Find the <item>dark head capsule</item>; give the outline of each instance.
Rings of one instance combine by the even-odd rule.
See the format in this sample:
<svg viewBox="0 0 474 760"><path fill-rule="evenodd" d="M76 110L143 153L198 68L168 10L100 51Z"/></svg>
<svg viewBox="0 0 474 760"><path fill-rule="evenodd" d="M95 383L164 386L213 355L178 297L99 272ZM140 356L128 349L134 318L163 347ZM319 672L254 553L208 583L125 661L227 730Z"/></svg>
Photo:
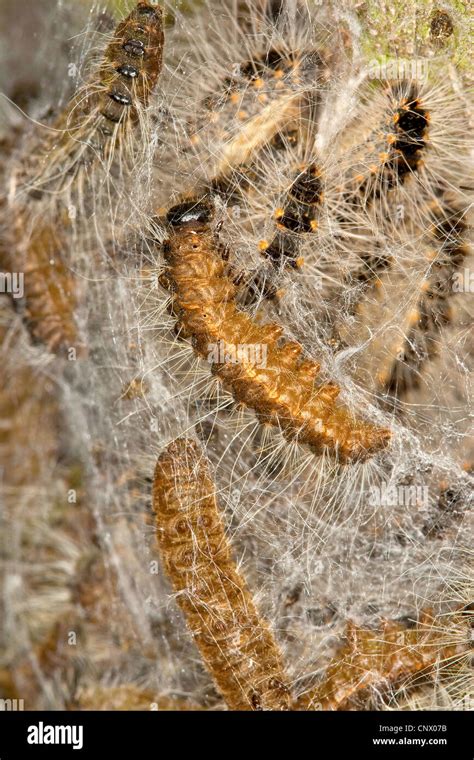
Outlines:
<svg viewBox="0 0 474 760"><path fill-rule="evenodd" d="M173 226L179 226L191 222L199 222L204 224L209 222L212 217L212 208L210 204L204 202L190 201L173 206L167 213L167 221Z"/></svg>

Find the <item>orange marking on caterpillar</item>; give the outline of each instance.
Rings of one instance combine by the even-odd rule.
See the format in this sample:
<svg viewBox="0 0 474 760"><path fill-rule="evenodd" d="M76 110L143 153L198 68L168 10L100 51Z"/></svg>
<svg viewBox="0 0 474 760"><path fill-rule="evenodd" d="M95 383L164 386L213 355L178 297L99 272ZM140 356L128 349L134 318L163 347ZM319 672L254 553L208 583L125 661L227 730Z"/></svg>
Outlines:
<svg viewBox="0 0 474 760"><path fill-rule="evenodd" d="M216 491L207 461L194 441L182 438L174 441L157 460L153 484L153 508L156 514L156 533L163 563L195 641L219 691L231 710L289 710L290 696L285 680L281 653L267 622L259 615L245 581L237 569L216 500Z"/></svg>

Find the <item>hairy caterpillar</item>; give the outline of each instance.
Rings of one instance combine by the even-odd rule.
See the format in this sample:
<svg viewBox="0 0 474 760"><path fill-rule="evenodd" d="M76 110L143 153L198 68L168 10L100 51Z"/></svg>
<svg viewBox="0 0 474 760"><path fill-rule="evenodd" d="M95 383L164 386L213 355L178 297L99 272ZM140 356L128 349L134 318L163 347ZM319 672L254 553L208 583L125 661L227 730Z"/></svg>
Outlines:
<svg viewBox="0 0 474 760"><path fill-rule="evenodd" d="M267 245L264 241L261 245L262 253L277 267L282 260L287 266L298 269L302 266L303 260L298 257L299 235L310 232L315 232L318 226L317 217L318 208L323 199L322 185L319 168L316 163L312 163L299 173L288 190L287 199L283 207L275 212L278 230L273 240Z"/></svg>
<svg viewBox="0 0 474 760"><path fill-rule="evenodd" d="M327 447L343 461L364 460L387 446L391 432L358 421L343 407L334 405L340 389L333 384L315 386L314 381L320 367L314 360L301 360L302 346L298 343L282 339L283 329L275 323L259 324L237 308L235 302L235 285L225 273L226 265L219 254L210 224L212 213L211 205L190 202L170 209L167 216L172 231L165 248L165 276L173 293L173 303L182 337L192 337L196 353L206 359L211 346L223 343L230 356L236 344L265 345L267 352L266 368L262 368L232 360L214 364L212 371L231 391L237 401L255 410L260 423L279 427L287 439L308 445L313 452L319 454Z"/></svg>
<svg viewBox="0 0 474 760"><path fill-rule="evenodd" d="M91 203L90 176L85 185L78 175L80 169L98 159L111 161L125 130L139 120L139 108L145 108L162 67L163 31L161 7L138 3L129 16L118 25L94 79L78 91L57 122L52 135L42 144L33 148L34 162L33 167L26 162L20 194L25 188L30 204L44 197L44 192L60 191L59 200L64 206L55 209L56 200L41 210L28 207L20 200L21 205L13 209L15 219L12 245L17 251L8 257L9 268L22 268L25 275L25 316L34 338L45 344L51 352L64 354L72 347L78 354L83 351L74 316L79 298L78 287L67 265L69 238L73 233L69 208L73 210L73 219L77 213L76 202L84 213L84 202ZM43 217L38 223L36 213ZM84 163L86 150L89 158Z"/></svg>
<svg viewBox="0 0 474 760"><path fill-rule="evenodd" d="M308 92L316 90L328 75L327 69L320 55L314 50L299 51L271 48L256 54L250 59L235 65L233 74L224 78L224 82L219 82L219 93L212 92L204 98L204 109L210 111L207 120L216 126L207 134L208 141L223 141L222 151L213 173L218 176L227 174L231 169L246 163L256 151L270 141L279 130L283 129L297 119L305 105ZM191 143L199 146L202 141L203 123L195 125ZM209 144L210 151L215 152L215 146Z"/></svg>
<svg viewBox="0 0 474 760"><path fill-rule="evenodd" d="M164 40L162 10L157 4L139 3L126 19L118 26L113 39L108 48L99 75L106 92L101 98L100 114L114 124L121 122L128 113L133 122L138 119L137 102L145 108L148 104L150 94L155 85L161 70Z"/></svg>
<svg viewBox="0 0 474 760"><path fill-rule="evenodd" d="M438 335L441 329L451 321L451 315L448 300L453 293L453 277L462 264L467 253L465 241L467 226L464 209L457 204L449 201L448 193L444 190L439 201L433 202L430 217L432 221L432 235L437 246L436 256L422 285L422 291L413 316L411 326L402 345L397 352L397 357L385 374L379 375L379 380L383 389L390 394L399 397L403 396L407 391L418 386L423 364L438 353Z"/></svg>
<svg viewBox="0 0 474 760"><path fill-rule="evenodd" d="M385 206L388 202L390 191L401 187L409 176L419 169L427 144L427 133L429 122L429 114L418 95L416 85L403 82L396 85L390 84L385 92L389 102L384 123L368 138L363 147L363 164L358 166L350 152L352 179L346 180L350 186L343 188L340 214L342 226L354 227L354 213L360 206L370 211L371 204L378 200L383 204L382 213L386 212ZM356 286L356 297L360 296L360 287L366 288L378 275L392 265L392 258L375 243L375 251L362 252L360 256L362 266L347 276L347 286ZM373 212L379 214L381 209L374 207Z"/></svg>
<svg viewBox="0 0 474 760"><path fill-rule="evenodd" d="M287 710L290 706L289 690L286 686L281 654L268 625L258 614L249 591L231 556L231 550L217 505L215 488L207 463L196 444L189 439L176 439L158 459L153 481L153 508L156 514L156 532L164 565L199 650L218 688L231 710Z"/></svg>
<svg viewBox="0 0 474 760"><path fill-rule="evenodd" d="M379 122L365 139L344 151L343 160L343 170L346 175L343 190L345 203L359 203L363 200L373 201L405 179L407 174L417 170L423 157L427 144L430 115L421 95L422 87L414 81L381 81L384 88L378 97L379 101L377 117ZM364 124L356 122L358 131L363 129Z"/></svg>
<svg viewBox="0 0 474 760"><path fill-rule="evenodd" d="M319 75L320 58L314 54L284 53L271 49L247 61L236 65L237 73L233 76L224 80L222 93L209 95L203 100L205 109L211 108L211 122L217 122L220 130L217 136L212 130L208 138L214 142L223 141L218 160L214 162L210 175L199 182L197 187L187 192L183 198L198 195L202 184L204 190L219 193L228 201L236 203L246 190L251 190L255 180L254 164L265 152L269 145L275 145L281 140L280 135L287 133L295 122L301 121L309 95L308 88L316 88ZM202 124L190 137L192 145L201 145ZM208 148L213 155L217 150L212 142ZM256 103L248 103L250 95L256 96ZM316 75L316 81L311 80L310 73ZM287 69L293 74L288 81ZM230 121L226 128L220 122Z"/></svg>
<svg viewBox="0 0 474 760"><path fill-rule="evenodd" d="M296 703L299 709L343 710L362 709L372 690L374 694L393 694L397 690L419 685L431 675L437 664L445 660L462 658L467 648L466 643L449 643L431 613L423 613L415 627L407 627L400 623L387 621L380 631L364 629L349 621L345 635L346 642L326 670L323 682L312 691L302 696Z"/></svg>
<svg viewBox="0 0 474 760"><path fill-rule="evenodd" d="M66 188L82 166L89 165L98 158L110 161L127 129L139 119L139 108L147 108L150 94L156 82L162 67L162 52L164 43L162 13L161 7L140 2L118 26L104 54L101 65L89 82L82 86L57 120L52 134L30 150L33 154L38 153L32 168L27 162L25 182L34 198L40 197L43 190Z"/></svg>
<svg viewBox="0 0 474 760"><path fill-rule="evenodd" d="M72 274L66 266L63 259L64 245L64 237L53 225L45 225L34 228L31 232L28 241L28 248L23 257L20 248L16 260L18 265L24 260L23 268L25 280L25 301L24 318L33 338L42 343L53 353L67 355L71 349L77 354L83 353L84 349L78 330L75 318L75 312L77 305L77 289Z"/></svg>

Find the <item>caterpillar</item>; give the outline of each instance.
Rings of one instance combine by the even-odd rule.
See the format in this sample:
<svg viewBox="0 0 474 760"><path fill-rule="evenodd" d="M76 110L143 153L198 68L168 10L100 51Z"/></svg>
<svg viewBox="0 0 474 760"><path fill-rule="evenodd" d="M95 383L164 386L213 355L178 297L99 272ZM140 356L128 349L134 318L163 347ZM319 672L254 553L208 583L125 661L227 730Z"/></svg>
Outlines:
<svg viewBox="0 0 474 760"><path fill-rule="evenodd" d="M100 156L110 161L120 141L120 134L139 119L139 107L146 107L162 66L163 32L162 9L139 2L129 16L118 25L94 80L79 90L58 120L53 135L45 143L32 149L33 155L37 152L36 175L31 176L33 168L26 162L23 179L29 201L42 199L45 190L68 190L62 202L76 211L76 195L83 210L84 181L78 179L78 171L84 166L85 152L89 151L88 166ZM21 199L21 205L13 209L12 253L7 256L8 268L22 268L25 278L25 318L35 340L44 344L51 352L63 355L73 348L77 355L85 352L75 319L79 298L78 286L66 263L72 224L64 208L54 206L62 198L60 193L57 200L40 211L31 208ZM71 194L71 174L77 185L72 186L77 195ZM89 182L85 189L91 195ZM38 222L36 213L43 217ZM86 195L86 202L93 200Z"/></svg>
<svg viewBox="0 0 474 760"><path fill-rule="evenodd" d="M52 135L30 148L30 153L38 155L32 167L27 162L25 182L28 194L37 199L42 197L43 191L67 187L83 166L89 166L99 158L109 162L129 127L138 121L141 109L146 107L161 70L164 40L162 10L158 5L150 5L140 2L118 26L104 54L102 62L92 79L79 89L54 125Z"/></svg>
<svg viewBox="0 0 474 760"><path fill-rule="evenodd" d="M420 296L406 337L396 353L396 358L384 373L379 374L380 387L390 395L400 398L413 388L419 386L423 365L437 355L439 347L439 333L451 320L451 311L449 307L449 299L453 292L453 277L461 266L468 252L465 241L468 226L465 217L465 211L459 204L449 200L448 193L444 190L439 201L434 201L430 213L432 224L432 236L437 246L436 256L425 279L422 284Z"/></svg>
<svg viewBox="0 0 474 760"><path fill-rule="evenodd" d="M391 189L403 183L409 174L415 172L420 166L427 143L430 115L419 94L419 88L416 84L403 81L395 84L388 82L383 95L388 102L385 106L382 121L362 144L356 147L356 153L350 150L344 161L351 163L350 174L346 179L346 187L343 187L343 202L350 206L373 201L385 195Z"/></svg>
<svg viewBox="0 0 474 760"><path fill-rule="evenodd" d="M162 67L164 38L163 25L163 12L160 6L140 2L124 21L120 23L108 48L99 75L102 85L107 90L101 97L100 113L107 120L115 124L119 123L128 116L132 122L138 119L137 103L146 108Z"/></svg>
<svg viewBox="0 0 474 760"><path fill-rule="evenodd" d="M262 241L260 248L265 257L269 259L274 266L278 266L282 261L291 268L300 269L304 260L298 256L299 246L299 235L316 231L318 226L317 220L319 207L323 200L321 173L316 163L311 163L298 174L289 188L285 205L274 213L277 221L277 231L271 242Z"/></svg>
<svg viewBox="0 0 474 760"><path fill-rule="evenodd" d="M85 347L80 335L75 318L75 312L77 305L77 286L71 273L64 263L64 236L52 225L45 224L32 229L28 240L26 252L21 250L23 243L22 237L16 253L16 262L23 271L24 277L24 318L33 339L43 344L50 352L71 358L70 350L74 350L74 358L85 353Z"/></svg>
<svg viewBox="0 0 474 760"><path fill-rule="evenodd" d="M183 94L183 112L195 114L189 122L187 152L194 151L199 162L198 172L209 163L212 167L203 171L205 178L222 176L224 178L235 169L245 164L281 130L301 119L308 95L319 103L319 96L330 76L329 64L332 51L325 38L317 45L308 8L299 5L293 9L281 7L275 13L251 8L253 31L235 28L229 39L222 35L219 43L203 57L201 49L196 52L196 69L206 67L198 99L191 81L186 76L177 87ZM236 62L222 70L222 58ZM285 32L291 26L294 34L289 39ZM195 108L189 109L189 100L194 100Z"/></svg>
<svg viewBox="0 0 474 760"><path fill-rule="evenodd" d="M268 624L258 613L244 579L236 567L216 500L216 493L208 464L195 442L181 437L171 443L158 459L153 479L153 507L156 517L156 532L162 560L201 655L228 707L233 710L289 710L290 696L285 680L281 654Z"/></svg>
<svg viewBox="0 0 474 760"><path fill-rule="evenodd" d="M363 208L367 212L377 199L387 205L390 191L402 187L407 178L417 171L421 165L426 150L430 115L419 96L417 85L401 82L396 85L389 84L384 94L390 102L385 120L365 142L363 148L363 164L358 166L350 152L352 178L347 179L341 194L341 207L337 214L343 230L346 226L350 230L357 224L355 212ZM392 258L375 240L375 251L362 251L360 258L361 265L346 277L346 286L355 288L352 306L360 297L360 290L365 288L394 262ZM380 214L380 208L373 208L374 213ZM381 213L387 213L384 206Z"/></svg>
<svg viewBox="0 0 474 760"><path fill-rule="evenodd" d="M257 178L254 167L269 145L273 144L281 133L289 130L291 124L300 117L304 96L299 93L283 89L253 116L246 118L244 122L234 134L225 133L218 135L223 143L218 160L213 162L212 170L204 178L199 180L194 188L183 195L182 200L198 195L201 191L214 193L223 198L231 205L237 203L243 196L245 192L251 190ZM211 144L210 149L213 155L216 151L215 144Z"/></svg>
<svg viewBox="0 0 474 760"><path fill-rule="evenodd" d="M393 695L396 691L419 685L427 679L439 662L460 660L467 650L466 641L448 643L442 629L430 612L424 612L414 628L395 621L386 621L380 631L361 628L351 621L347 624L344 644L327 668L322 683L296 701L296 708L302 710L320 709L325 710L350 710L365 709L371 695Z"/></svg>
<svg viewBox="0 0 474 760"><path fill-rule="evenodd" d="M283 338L283 329L276 323L260 324L238 309L235 302L236 285L226 274L226 263L219 254L211 225L213 213L209 203L188 202L170 209L166 217L170 227L170 235L164 249L165 263L164 280L172 291L174 312L178 314L177 329L182 337L192 339L196 354L207 359L212 346L224 345L230 361L213 363L212 372L232 393L236 401L254 410L260 423L279 428L287 439L308 445L315 454L320 454L327 448L339 457L342 462L362 461L386 447L390 439L390 432L356 420L344 407L334 405L340 389L334 384L316 386L314 381L319 372L319 365L311 359L300 359L303 349L300 344ZM260 369L250 362L240 362L235 355L235 346L244 344L263 346L267 351L266 366Z"/></svg>

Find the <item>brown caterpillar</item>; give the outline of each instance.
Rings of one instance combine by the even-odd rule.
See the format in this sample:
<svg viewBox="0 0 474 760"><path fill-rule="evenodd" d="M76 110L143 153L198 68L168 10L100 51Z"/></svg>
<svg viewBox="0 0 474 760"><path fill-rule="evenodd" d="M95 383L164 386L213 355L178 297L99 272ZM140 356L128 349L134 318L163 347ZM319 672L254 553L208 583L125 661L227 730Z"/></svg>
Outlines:
<svg viewBox="0 0 474 760"><path fill-rule="evenodd" d="M44 224L32 229L28 242L27 250L23 255L20 249L16 261L23 270L25 305L23 315L32 337L43 344L53 353L65 355L72 349L79 355L85 351L80 338L74 315L77 304L77 286L69 269L65 266L63 258L64 239L58 231L58 225Z"/></svg>
<svg viewBox="0 0 474 760"><path fill-rule="evenodd" d="M235 64L231 72L220 81L218 89L214 86L202 100L197 110L202 116L197 118L192 128L191 145L198 146L206 142L208 154L219 157L207 174L221 179L221 184L235 184L229 175L235 170L246 165L255 153L270 142L278 131L307 118L306 100L310 92L312 101L319 105L319 88L329 77L329 67L322 51L318 51L313 47L306 49L287 49L285 44L274 41L267 49L253 54L248 58ZM216 152L218 143L222 147ZM208 82L214 82L211 75ZM262 37L269 32L268 28Z"/></svg>
<svg viewBox="0 0 474 760"><path fill-rule="evenodd" d="M432 223L432 235L437 245L437 254L427 278L424 280L412 323L404 341L397 353L397 357L385 373L379 376L380 385L389 394L400 398L411 389L419 386L421 370L424 364L438 354L439 343L438 336L443 327L451 321L451 311L449 305L449 300L453 293L453 277L461 266L468 252L465 242L467 229L463 209L457 204L449 201L444 192L444 197L433 203L429 213Z"/></svg>
<svg viewBox="0 0 474 760"><path fill-rule="evenodd" d="M264 240L261 245L262 253L271 261L274 266L279 266L282 262L287 266L297 269L301 268L303 261L299 254L300 235L315 232L318 226L318 213L319 207L323 200L321 173L316 163L311 163L298 174L287 193L287 199L283 207L276 211L277 231L272 241L268 245Z"/></svg>
<svg viewBox="0 0 474 760"><path fill-rule="evenodd" d="M177 327L182 337L192 338L194 348L199 357L208 358L213 346L224 346L226 361L213 364L212 371L232 393L236 401L254 410L260 423L279 428L287 440L307 445L318 455L329 448L342 462L364 460L387 446L391 432L356 420L346 408L334 404L340 390L335 384L315 385L315 378L319 372L319 365L311 359L301 359L303 348L299 343L283 339L283 329L276 323L261 324L238 308L235 301L237 288L226 272L226 264L219 252L211 227L212 210L208 203L190 203L172 207L167 216L171 229L165 248L166 267L163 280L172 292L174 312L178 315ZM255 362L239 360L235 347L240 345L260 345L266 349L266 367L257 367Z"/></svg>
<svg viewBox="0 0 474 760"><path fill-rule="evenodd" d="M106 88L106 93L101 96L100 112L105 119L113 123L119 123L126 115L134 122L139 117L135 103L139 102L143 107L147 107L150 95L161 72L164 40L163 25L163 13L160 6L138 3L136 7L125 20L118 25L114 38L108 47L99 74L102 85Z"/></svg>
<svg viewBox="0 0 474 760"><path fill-rule="evenodd" d="M39 153L34 181L29 180L31 169L27 170L27 183L32 185L33 198L41 197L41 189L52 182L61 184L84 164L88 165L99 157L107 158L112 155L128 127L136 123L139 117L139 106L146 108L152 90L161 71L164 41L162 8L140 2L117 27L112 40L107 47L101 64L93 78L78 91L56 122L53 133L39 146L33 146L31 153Z"/></svg>
<svg viewBox="0 0 474 760"><path fill-rule="evenodd" d="M182 438L174 441L157 460L153 486L153 508L156 514L156 532L164 567L177 595L177 599L205 663L229 708L233 710L290 710L290 696L285 680L281 653L268 625L257 612L250 592L233 559L222 518L217 505L215 488L207 462L195 442Z"/></svg>
<svg viewBox="0 0 474 760"><path fill-rule="evenodd" d="M139 119L138 103L145 107L162 67L163 33L162 11L160 7L139 3L129 15L118 25L112 41L107 48L96 78L77 93L59 119L52 137L31 152L37 155L36 175L30 180L32 166L25 167L28 202L42 198L43 188L67 182L84 166L84 154L90 147L88 164L99 156L111 158L117 146L119 133ZM68 228L70 220L65 221L63 211L46 209L47 221L36 222L29 207L14 208L13 255L8 256L8 268L23 270L25 278L25 317L34 338L55 353L64 353L72 348L82 352L74 316L78 300L77 287L65 261L65 250L68 246L67 235L57 231L61 227Z"/></svg>
<svg viewBox="0 0 474 760"><path fill-rule="evenodd" d="M299 698L296 703L296 709L303 710L321 709L326 710L365 710L371 693L391 695L398 689L419 684L423 678L428 678L439 661L461 657L468 648L456 643L448 644L440 631L432 625L435 621L429 612L423 614L416 626L409 628L398 622L386 621L381 631L360 628L350 621L347 626L345 636L346 642L328 667L321 685Z"/></svg>
<svg viewBox="0 0 474 760"><path fill-rule="evenodd" d="M58 453L58 441L60 412L57 395L57 390L51 380L15 354L12 348L22 340L21 325L15 323L10 300L4 295L0 300L0 342L1 352L0 375L0 490L26 488L34 478L39 483L46 463L54 461ZM41 448L36 444L41 436ZM2 502L5 498L5 493L1 493Z"/></svg>

